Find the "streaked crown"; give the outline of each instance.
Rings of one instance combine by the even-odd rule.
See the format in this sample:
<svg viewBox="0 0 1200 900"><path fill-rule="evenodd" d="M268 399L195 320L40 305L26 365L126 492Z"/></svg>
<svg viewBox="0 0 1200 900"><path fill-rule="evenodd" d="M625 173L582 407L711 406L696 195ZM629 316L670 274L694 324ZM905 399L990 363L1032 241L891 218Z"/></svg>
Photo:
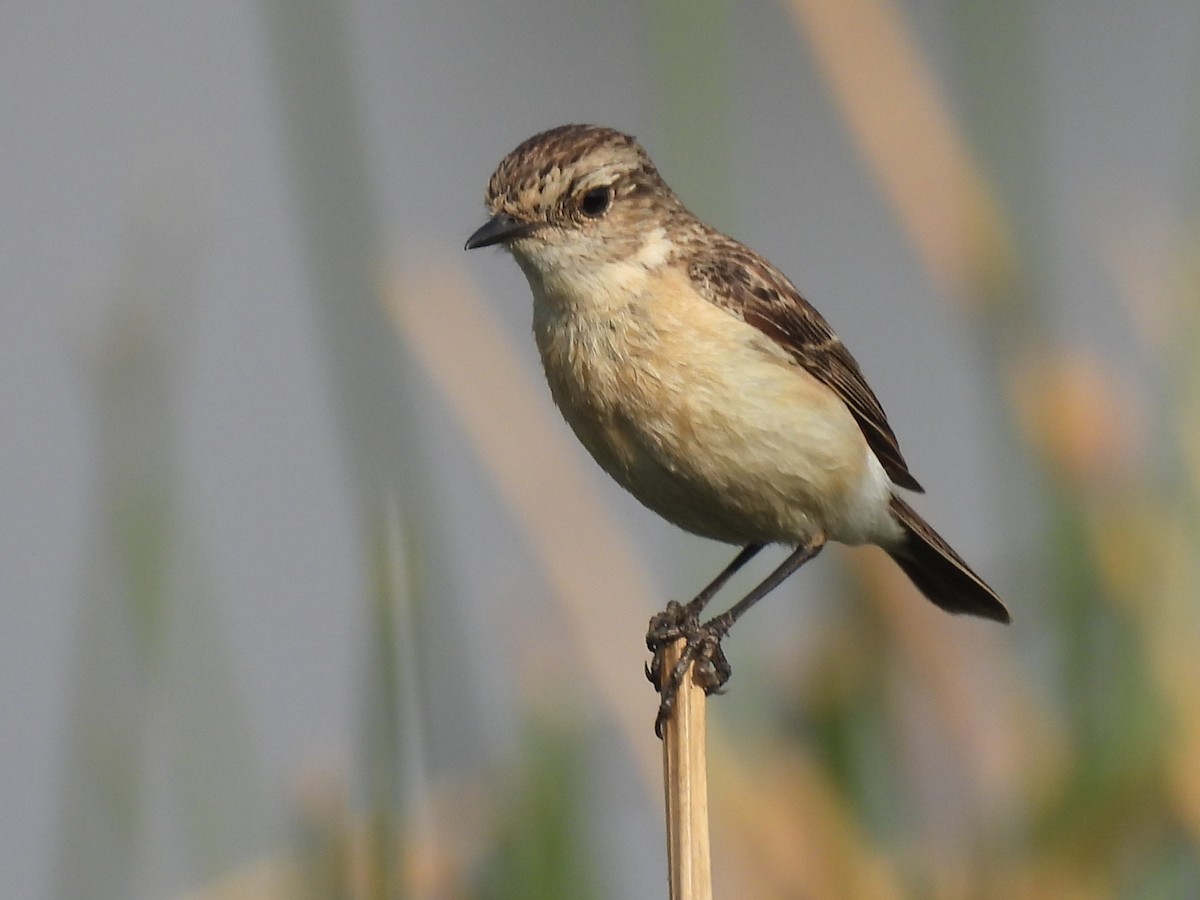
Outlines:
<svg viewBox="0 0 1200 900"><path fill-rule="evenodd" d="M587 125L563 125L533 136L522 143L504 158L489 181L485 201L491 215L504 214L524 222L565 224L599 218L619 202L628 209L630 200L642 207L674 198L646 153L633 137L612 129Z"/></svg>

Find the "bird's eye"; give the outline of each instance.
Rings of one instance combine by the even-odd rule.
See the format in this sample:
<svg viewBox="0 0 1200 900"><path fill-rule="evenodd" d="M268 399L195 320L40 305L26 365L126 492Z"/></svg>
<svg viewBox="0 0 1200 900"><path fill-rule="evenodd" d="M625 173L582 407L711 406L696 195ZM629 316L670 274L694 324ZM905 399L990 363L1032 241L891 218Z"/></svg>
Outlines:
<svg viewBox="0 0 1200 900"><path fill-rule="evenodd" d="M586 192L580 200L579 207L584 215L595 218L604 214L610 206L613 198L613 192L611 186L605 186L592 189Z"/></svg>

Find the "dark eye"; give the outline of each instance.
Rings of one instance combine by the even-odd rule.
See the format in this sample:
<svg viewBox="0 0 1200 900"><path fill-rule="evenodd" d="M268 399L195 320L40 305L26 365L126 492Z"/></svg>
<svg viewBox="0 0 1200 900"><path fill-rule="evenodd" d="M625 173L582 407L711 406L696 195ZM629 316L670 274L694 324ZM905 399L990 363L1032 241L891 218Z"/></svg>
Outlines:
<svg viewBox="0 0 1200 900"><path fill-rule="evenodd" d="M613 196L612 188L607 186L590 189L580 199L579 207L583 214L590 217L598 217L604 214L611 204Z"/></svg>

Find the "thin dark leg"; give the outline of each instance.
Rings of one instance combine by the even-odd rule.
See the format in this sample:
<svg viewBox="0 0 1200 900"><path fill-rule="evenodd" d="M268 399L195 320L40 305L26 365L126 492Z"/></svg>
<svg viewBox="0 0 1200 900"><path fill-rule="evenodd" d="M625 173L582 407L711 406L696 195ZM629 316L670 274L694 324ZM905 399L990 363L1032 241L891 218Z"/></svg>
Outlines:
<svg viewBox="0 0 1200 900"><path fill-rule="evenodd" d="M660 706L655 727L657 735L661 737L663 725L669 719L679 685L694 661L697 682L709 693L719 690L729 678L732 671L719 644L735 622L748 610L823 549L827 539L820 533L801 545L759 585L726 612L700 625L693 619L680 625L678 636L684 636L687 642L678 662L660 689ZM755 552L762 547L752 545L745 549L728 569L720 575L715 583L718 589L736 569L754 554L749 552L753 546ZM648 672L657 685L659 672L658 666L654 664ZM711 584L701 595L716 593ZM658 656L659 648L651 647L656 650L655 663L660 664Z"/></svg>
<svg viewBox="0 0 1200 900"><path fill-rule="evenodd" d="M646 645L653 654L651 662L646 668L646 677L661 691L661 678L664 649L674 641L691 633L699 626L699 615L707 604L738 570L764 548L764 542L746 545L733 560L699 594L686 604L670 601L665 610L651 617L646 636Z"/></svg>
<svg viewBox="0 0 1200 900"><path fill-rule="evenodd" d="M798 547L783 563L745 597L724 613L708 621L701 627L719 632L718 640L726 634L734 623L748 610L760 600L777 587L804 564L819 554L827 542L824 534L819 534Z"/></svg>
<svg viewBox="0 0 1200 900"><path fill-rule="evenodd" d="M707 604L737 571L766 546L762 542L746 545L733 560L695 597L685 605L672 600L665 610L651 618L646 638L648 648L656 653L656 658L661 649L683 635L684 629L689 623L693 626L698 624L699 616ZM657 685L657 680L652 673L657 673L658 665L652 665L648 674Z"/></svg>
<svg viewBox="0 0 1200 900"><path fill-rule="evenodd" d="M765 543L754 543L746 545L726 568L719 573L714 580L699 593L687 606L689 612L698 615L712 598L727 582L730 578L765 547Z"/></svg>

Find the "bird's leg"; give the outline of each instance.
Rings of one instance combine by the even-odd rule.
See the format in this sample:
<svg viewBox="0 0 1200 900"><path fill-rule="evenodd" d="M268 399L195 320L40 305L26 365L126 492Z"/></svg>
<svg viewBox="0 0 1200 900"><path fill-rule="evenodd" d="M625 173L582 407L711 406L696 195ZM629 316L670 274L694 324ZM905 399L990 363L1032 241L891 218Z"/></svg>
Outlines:
<svg viewBox="0 0 1200 900"><path fill-rule="evenodd" d="M754 543L745 546L723 570L686 605L673 600L668 603L667 608L651 617L646 636L647 647L653 653L651 661L646 668L646 676L661 694L664 690L661 677L665 649L676 640L693 633L699 628L699 616L707 604L735 573L765 547L765 543ZM670 696L672 703L679 679L674 674L663 697ZM661 738L661 725L656 724L656 732Z"/></svg>
<svg viewBox="0 0 1200 900"><path fill-rule="evenodd" d="M651 641L656 621L672 613L671 607L651 620L651 632L646 639L649 647L655 651L655 658L647 674L660 688L660 706L655 725L656 734L661 738L663 726L670 717L678 687L694 661L696 669L694 678L707 694L719 691L729 678L731 670L720 643L735 622L756 603L822 550L826 542L825 534L817 534L799 546L769 576L726 612L703 623L698 623L698 612L727 579L763 546L751 544L693 601L685 606L674 605L686 613L702 598L691 618L670 629L668 642L682 636L686 639L686 647L665 682L660 682L661 670L660 652L664 644L654 645Z"/></svg>
<svg viewBox="0 0 1200 900"><path fill-rule="evenodd" d="M738 570L764 548L764 542L746 545L733 560L705 587L686 605L673 600L668 603L667 608L651 617L646 636L646 643L653 656L646 670L647 677L660 692L664 649L680 637L685 637L699 626L699 616L707 604Z"/></svg>
<svg viewBox="0 0 1200 900"><path fill-rule="evenodd" d="M656 659L662 648L685 634L685 629L699 624L699 616L707 604L735 573L764 548L765 543L748 544L720 573L687 604L670 601L666 609L651 618L646 638L648 649L656 653Z"/></svg>

